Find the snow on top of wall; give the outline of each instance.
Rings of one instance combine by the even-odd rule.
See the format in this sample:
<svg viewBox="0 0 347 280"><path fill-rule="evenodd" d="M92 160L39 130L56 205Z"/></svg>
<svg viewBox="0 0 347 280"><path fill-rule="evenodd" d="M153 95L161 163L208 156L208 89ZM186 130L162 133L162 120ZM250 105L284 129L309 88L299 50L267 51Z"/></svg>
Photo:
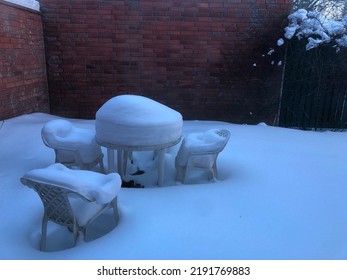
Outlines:
<svg viewBox="0 0 347 280"><path fill-rule="evenodd" d="M24 7L29 8L34 10L39 11L40 7L40 5L38 1L34 0L5 0L5 1L13 3Z"/></svg>

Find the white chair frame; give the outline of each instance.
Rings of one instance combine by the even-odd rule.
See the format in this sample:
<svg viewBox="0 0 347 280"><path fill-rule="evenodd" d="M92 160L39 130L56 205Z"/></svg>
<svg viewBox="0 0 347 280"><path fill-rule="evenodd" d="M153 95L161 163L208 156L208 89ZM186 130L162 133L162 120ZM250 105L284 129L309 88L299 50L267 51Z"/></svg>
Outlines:
<svg viewBox="0 0 347 280"><path fill-rule="evenodd" d="M187 180L187 176L190 170L194 168L201 169L207 169L202 167L197 167L194 163L194 159L202 156L206 156L210 155L213 159L213 163L209 169L210 173L209 174L209 180L216 180L218 175L217 172L217 159L219 154L225 147L229 140L230 136L230 131L224 129L215 131L218 135L223 137L226 139L218 147L207 151L206 150L201 152L197 151L191 152L188 151L188 155L186 164L182 165L178 163L178 157L176 156L175 164L176 170L176 180L186 184ZM178 152L180 154L184 142L182 142L181 146Z"/></svg>
<svg viewBox="0 0 347 280"><path fill-rule="evenodd" d="M99 153L93 161L89 162L87 162L83 161L82 157L78 148L74 148L66 147L68 145L63 145L55 146L50 143L49 142L45 137L45 126L44 126L41 131L41 137L44 144L48 147L54 150L55 156L55 163L61 163L70 168L76 168L88 170L92 170L95 166L99 165L101 174L102 173L106 173L105 172L103 161L104 156L102 152L100 146L100 151ZM70 157L74 159L68 161L64 160L62 154L64 153L69 153ZM95 141L95 145L99 145L96 143Z"/></svg>
<svg viewBox="0 0 347 280"><path fill-rule="evenodd" d="M118 224L119 216L117 202L117 196L111 201L102 206L84 225L79 225L76 218L76 215L71 204L71 195L77 196L76 199L81 199L87 202L94 202L95 199L84 196L81 194L68 189L63 186L42 181L35 180L23 177L21 179L22 184L26 185L36 191L41 199L44 207L44 212L42 222L42 231L40 245L40 251L46 251L46 245L48 221L51 221L57 224L67 227L73 234L74 246L76 245L77 238L79 233L82 233L85 241L89 241L88 230L89 225L98 217L111 208L113 208L114 222L115 222L113 228Z"/></svg>

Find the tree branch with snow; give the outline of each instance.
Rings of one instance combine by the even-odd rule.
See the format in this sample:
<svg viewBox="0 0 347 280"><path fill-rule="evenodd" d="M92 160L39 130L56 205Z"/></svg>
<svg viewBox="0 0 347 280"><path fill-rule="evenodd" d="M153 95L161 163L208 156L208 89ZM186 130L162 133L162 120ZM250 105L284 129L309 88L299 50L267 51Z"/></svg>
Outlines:
<svg viewBox="0 0 347 280"><path fill-rule="evenodd" d="M347 18L346 16L339 20L329 19L323 17L320 12L314 11L308 11L304 9L299 9L288 16L289 21L288 25L285 29L284 37L289 40L295 37L300 40L304 38L307 40L306 51L317 47L323 44L329 43L333 43L333 47L335 47L337 52L339 51L341 47L347 47ZM278 41L279 46L283 44L283 39Z"/></svg>

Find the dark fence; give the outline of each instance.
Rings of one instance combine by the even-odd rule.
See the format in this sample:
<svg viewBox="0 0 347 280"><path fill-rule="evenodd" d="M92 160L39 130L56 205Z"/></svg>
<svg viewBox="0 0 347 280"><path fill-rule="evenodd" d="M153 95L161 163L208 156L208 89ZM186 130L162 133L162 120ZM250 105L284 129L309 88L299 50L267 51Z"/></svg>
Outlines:
<svg viewBox="0 0 347 280"><path fill-rule="evenodd" d="M347 50L342 48L338 53L332 44L325 45L318 48L306 51L305 48L305 42L296 40L288 44L287 55L280 114L279 125L283 127L290 127L304 129L345 129L347 124Z"/></svg>

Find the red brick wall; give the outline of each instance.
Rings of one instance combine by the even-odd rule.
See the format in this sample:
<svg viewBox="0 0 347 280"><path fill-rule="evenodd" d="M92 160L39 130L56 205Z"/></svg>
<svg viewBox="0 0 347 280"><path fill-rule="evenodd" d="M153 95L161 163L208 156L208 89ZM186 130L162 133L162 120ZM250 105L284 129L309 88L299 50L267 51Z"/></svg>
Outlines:
<svg viewBox="0 0 347 280"><path fill-rule="evenodd" d="M41 17L39 13L28 9L5 2L0 0L0 119L6 119L15 116L36 111L49 112L49 105L47 83L45 57Z"/></svg>
<svg viewBox="0 0 347 280"><path fill-rule="evenodd" d="M282 67L271 65L270 60L260 56L274 45L282 31L292 0L124 0L40 0L43 19L46 45L49 85L51 97L52 113L69 117L94 118L95 113L102 104L113 96L125 93L141 94L163 103L181 112L185 119L207 119L222 120L240 123L273 122L277 114ZM251 66L256 62L258 67Z"/></svg>

